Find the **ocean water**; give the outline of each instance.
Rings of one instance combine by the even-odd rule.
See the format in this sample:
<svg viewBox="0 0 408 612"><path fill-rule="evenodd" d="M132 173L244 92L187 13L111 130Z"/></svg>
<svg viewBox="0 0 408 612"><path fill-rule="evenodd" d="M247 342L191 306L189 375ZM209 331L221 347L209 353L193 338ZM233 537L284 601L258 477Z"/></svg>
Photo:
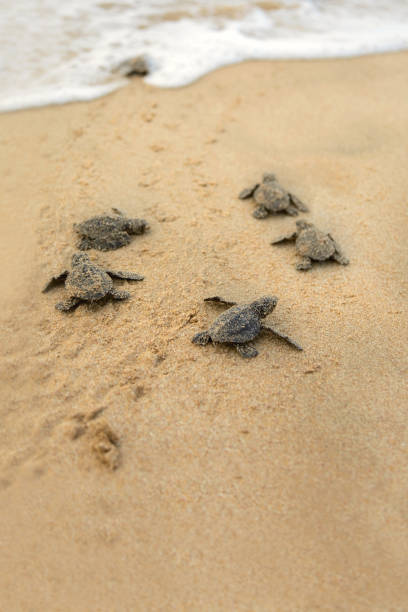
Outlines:
<svg viewBox="0 0 408 612"><path fill-rule="evenodd" d="M187 85L217 67L249 59L326 58L353 56L408 48L408 0L278 0L274 1L232 0L67 0L61 3L54 0L0 0L0 111L95 98L127 84L127 80L114 70L122 61L144 54L151 70L145 81L157 87L175 87Z"/></svg>

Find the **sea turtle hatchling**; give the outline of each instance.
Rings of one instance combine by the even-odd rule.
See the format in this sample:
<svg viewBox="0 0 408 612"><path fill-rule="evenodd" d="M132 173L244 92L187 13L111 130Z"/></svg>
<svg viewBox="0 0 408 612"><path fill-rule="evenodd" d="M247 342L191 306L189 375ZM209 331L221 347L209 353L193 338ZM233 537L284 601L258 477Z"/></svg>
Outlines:
<svg viewBox="0 0 408 612"><path fill-rule="evenodd" d="M210 301L223 304L230 307L217 317L209 329L198 333L192 338L192 342L196 344L205 345L211 341L215 343L226 343L234 345L242 357L249 358L256 357L259 353L251 343L263 330L271 332L280 338L285 340L297 349L302 350L301 346L289 337L269 325L263 323L260 321L273 311L276 306L278 299L270 296L262 297L250 303L238 304L216 296L207 298L203 301Z"/></svg>
<svg viewBox="0 0 408 612"><path fill-rule="evenodd" d="M114 271L105 269L96 264L91 262L87 254L83 253L77 253L72 256L72 271L66 270L59 275L52 278L43 289L44 293L57 284L65 281L65 287L68 293L68 297L65 301L57 303L55 307L61 311L70 311L83 301L94 302L108 296L116 300L124 300L129 298L130 294L125 291L120 291L114 288L112 278L116 278L141 281L144 277L136 273Z"/></svg>
<svg viewBox="0 0 408 612"><path fill-rule="evenodd" d="M145 76L149 74L149 68L148 61L145 56L141 55L129 59L121 62L113 71L127 77L140 76Z"/></svg>
<svg viewBox="0 0 408 612"><path fill-rule="evenodd" d="M262 182L256 184L249 188L244 189L239 195L239 199L245 199L253 197L258 206L253 212L253 216L258 219L262 219L266 217L270 214L275 214L280 212L284 212L292 216L298 215L299 211L304 212L308 212L308 208L294 195L286 191L278 182L275 175L271 173L264 173Z"/></svg>
<svg viewBox="0 0 408 612"><path fill-rule="evenodd" d="M74 230L82 237L77 246L81 250L87 250L92 248L103 251L115 250L124 246L130 243L131 239L130 235L141 234L150 229L148 223L143 219L131 219L126 217L116 209L112 209L117 212L117 216L97 216L89 219L79 224L74 224Z"/></svg>
<svg viewBox="0 0 408 612"><path fill-rule="evenodd" d="M297 230L287 235L281 236L271 242L272 246L281 242L295 240L296 251L300 256L302 260L295 266L299 270L309 270L312 266L312 261L322 261L331 259L343 265L349 264L349 260L344 256L338 245L329 233L325 233L316 228L314 225L303 220L296 221Z"/></svg>

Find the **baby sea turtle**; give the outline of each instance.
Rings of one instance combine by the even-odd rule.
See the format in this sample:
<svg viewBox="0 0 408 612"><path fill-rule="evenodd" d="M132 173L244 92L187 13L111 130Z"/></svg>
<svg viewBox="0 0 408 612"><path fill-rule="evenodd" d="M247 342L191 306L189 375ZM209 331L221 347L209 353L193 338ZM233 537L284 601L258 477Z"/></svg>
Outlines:
<svg viewBox="0 0 408 612"><path fill-rule="evenodd" d="M308 212L308 208L294 195L286 191L278 182L274 174L270 173L265 173L263 177L262 183L258 183L251 187L243 190L239 195L239 199L245 199L253 197L258 206L253 212L253 216L258 219L262 219L266 217L270 214L284 212L292 216L297 216L299 211Z"/></svg>
<svg viewBox="0 0 408 612"><path fill-rule="evenodd" d="M43 289L44 293L57 284L65 281L65 287L68 292L68 297L65 301L57 303L55 307L61 311L68 311L74 308L82 301L94 302L108 296L116 300L124 300L129 298L130 294L125 291L119 291L114 288L112 278L116 278L141 281L144 277L135 273L127 272L117 272L105 269L91 262L87 254L83 253L77 253L72 256L72 269L70 272L66 270L59 275L52 278Z"/></svg>
<svg viewBox="0 0 408 612"><path fill-rule="evenodd" d="M122 75L127 77L140 76L146 76L149 72L149 68L147 59L142 55L127 60L119 64L114 71Z"/></svg>
<svg viewBox="0 0 408 612"><path fill-rule="evenodd" d="M313 224L302 220L296 221L297 230L287 235L282 236L274 240L271 244L276 244L285 241L295 240L296 250L301 257L301 261L295 266L299 270L309 270L312 266L312 261L323 261L328 259L332 259L343 265L349 264L349 260L343 255L338 245L329 233L325 233L316 228Z"/></svg>
<svg viewBox="0 0 408 612"><path fill-rule="evenodd" d="M130 243L132 234L141 234L149 229L148 223L143 219L131 219L127 218L116 209L112 209L118 214L114 217L108 216L97 216L87 220L79 224L74 224L74 230L82 237L77 246L81 250L87 250L92 248L104 251L115 250Z"/></svg>
<svg viewBox="0 0 408 612"><path fill-rule="evenodd" d="M242 357L249 358L256 357L259 353L251 343L263 330L271 332L289 343L297 349L302 350L301 346L287 336L269 325L264 324L260 321L273 311L276 306L278 299L270 296L262 297L250 303L239 304L216 297L205 298L206 302L210 301L219 303L229 306L228 310L219 315L208 330L196 334L192 339L193 343L205 345L211 341L215 343L228 343L234 345Z"/></svg>

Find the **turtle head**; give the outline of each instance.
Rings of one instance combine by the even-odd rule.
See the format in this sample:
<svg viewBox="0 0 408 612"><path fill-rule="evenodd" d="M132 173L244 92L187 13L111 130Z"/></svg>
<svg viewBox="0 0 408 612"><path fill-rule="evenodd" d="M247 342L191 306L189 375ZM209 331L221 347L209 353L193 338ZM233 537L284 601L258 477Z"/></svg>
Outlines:
<svg viewBox="0 0 408 612"><path fill-rule="evenodd" d="M89 263L90 261L88 255L85 253L74 253L72 257L72 267L84 264L85 263Z"/></svg>
<svg viewBox="0 0 408 612"><path fill-rule="evenodd" d="M141 234L150 229L150 228L147 222L143 219L128 219L126 225L126 230L127 230L129 234Z"/></svg>
<svg viewBox="0 0 408 612"><path fill-rule="evenodd" d="M254 301L251 305L253 309L258 314L260 318L264 318L273 311L277 304L279 298L272 296L266 296Z"/></svg>
<svg viewBox="0 0 408 612"><path fill-rule="evenodd" d="M308 221L303 220L299 220L295 222L298 230L303 230L309 228L313 226L313 224L306 222Z"/></svg>
<svg viewBox="0 0 408 612"><path fill-rule="evenodd" d="M272 173L264 173L263 176L263 182L272 182L276 181L276 176Z"/></svg>

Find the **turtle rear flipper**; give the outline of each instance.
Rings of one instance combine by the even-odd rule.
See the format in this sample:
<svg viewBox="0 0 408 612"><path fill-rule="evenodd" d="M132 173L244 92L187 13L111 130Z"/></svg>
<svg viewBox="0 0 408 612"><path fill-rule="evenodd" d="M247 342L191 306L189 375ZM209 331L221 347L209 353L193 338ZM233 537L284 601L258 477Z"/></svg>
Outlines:
<svg viewBox="0 0 408 612"><path fill-rule="evenodd" d="M58 310L63 312L67 312L74 309L75 308L80 304L81 300L81 299L72 296L72 297L69 298L63 301L56 304L55 307Z"/></svg>
<svg viewBox="0 0 408 612"><path fill-rule="evenodd" d="M209 343L211 339L210 334L206 331L202 332L200 332L194 335L193 339L192 337L192 342L203 346Z"/></svg>
<svg viewBox="0 0 408 612"><path fill-rule="evenodd" d="M68 275L68 271L66 270L57 276L53 276L50 280L45 286L42 291L44 293L51 289L52 288L65 281Z"/></svg>
<svg viewBox="0 0 408 612"><path fill-rule="evenodd" d="M122 291L112 288L112 289L109 293L109 294L113 299L118 300L126 300L130 298L130 293L126 291Z"/></svg>
<svg viewBox="0 0 408 612"><path fill-rule="evenodd" d="M296 265L296 269L299 270L308 270L312 268L312 260L308 257L304 256Z"/></svg>
<svg viewBox="0 0 408 612"><path fill-rule="evenodd" d="M246 343L242 343L244 344L235 344L235 346L240 355L245 358L253 358L257 356L258 355L258 351L252 344Z"/></svg>
<svg viewBox="0 0 408 612"><path fill-rule="evenodd" d="M262 219L266 218L269 214L269 211L263 206L258 206L253 212L253 217L255 217L257 219Z"/></svg>

